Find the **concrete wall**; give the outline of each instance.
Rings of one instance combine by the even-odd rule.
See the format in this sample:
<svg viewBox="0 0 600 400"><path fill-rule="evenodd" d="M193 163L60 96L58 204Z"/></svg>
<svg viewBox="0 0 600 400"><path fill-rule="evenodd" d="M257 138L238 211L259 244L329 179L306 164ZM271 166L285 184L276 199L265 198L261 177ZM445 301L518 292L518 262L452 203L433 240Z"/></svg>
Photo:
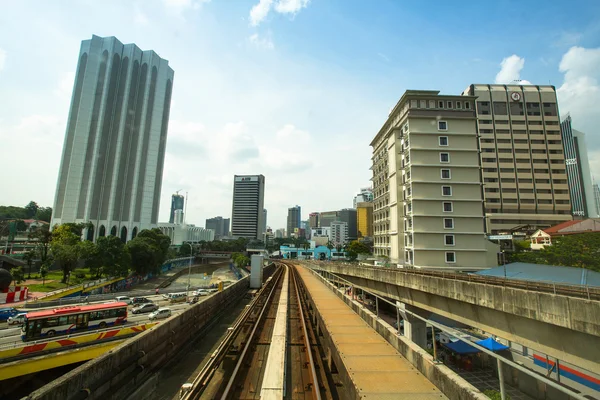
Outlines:
<svg viewBox="0 0 600 400"><path fill-rule="evenodd" d="M489 400L486 396L450 369L442 364L433 364L433 357L414 343L401 336L397 335L395 329L384 321L377 318L374 314L357 302L348 298L336 290L336 295L340 298L399 352L450 399L455 400L475 399L480 400ZM316 309L310 293L307 292L311 309L311 318L315 321L322 336L323 346L328 356L334 363L338 371L345 393L340 393L340 398L349 399L358 399L356 391L349 372L345 370L344 365L339 355L331 350L336 348L320 315L315 315ZM331 286L330 282L326 284Z"/></svg>
<svg viewBox="0 0 600 400"><path fill-rule="evenodd" d="M454 280L433 276L405 273L396 269L387 269L363 268L340 264L331 263L326 266L317 267L337 274L359 286L367 288L377 294L435 313L480 329L580 367L590 371L600 371L600 301L597 301L466 281Z"/></svg>
<svg viewBox="0 0 600 400"><path fill-rule="evenodd" d="M170 358L177 355L178 351L212 318L221 310L244 295L248 288L248 277L243 279L189 308L181 314L163 321L153 328L124 343L105 354L73 370L29 395L26 399L47 400L104 399L124 399L141 385Z"/></svg>

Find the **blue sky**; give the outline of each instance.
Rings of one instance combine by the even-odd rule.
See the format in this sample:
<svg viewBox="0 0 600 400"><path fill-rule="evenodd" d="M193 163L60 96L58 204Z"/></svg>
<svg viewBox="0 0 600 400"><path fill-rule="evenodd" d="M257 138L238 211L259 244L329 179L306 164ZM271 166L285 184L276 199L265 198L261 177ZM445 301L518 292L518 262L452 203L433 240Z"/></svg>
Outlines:
<svg viewBox="0 0 600 400"><path fill-rule="evenodd" d="M93 35L115 36L125 43L135 43L144 50L153 49L176 70L160 212L161 221L168 217L171 194L177 190L189 191L188 221L203 226L206 217L231 215L232 174L261 173L266 176L266 204L271 228L284 227L287 208L297 204L303 207L303 218L310 212L350 207L359 188L370 185L370 142L405 89L437 89L450 94L459 93L470 84L520 78L536 84L553 84L558 88L561 113L571 112L576 128L587 133L588 150L594 174L600 179L600 133L595 120L600 102L600 1L512 1L412 2L396 0L193 0L17 1L0 0L0 166L4 182L0 204L23 205L33 199L44 205L52 205L80 41Z"/></svg>

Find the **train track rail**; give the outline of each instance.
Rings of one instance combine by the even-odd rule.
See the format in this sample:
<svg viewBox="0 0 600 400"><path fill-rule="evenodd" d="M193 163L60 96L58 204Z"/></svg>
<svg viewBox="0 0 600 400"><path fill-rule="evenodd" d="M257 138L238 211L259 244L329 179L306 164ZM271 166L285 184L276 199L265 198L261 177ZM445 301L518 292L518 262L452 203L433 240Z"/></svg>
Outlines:
<svg viewBox="0 0 600 400"><path fill-rule="evenodd" d="M198 399L303 399L310 400L332 399L331 387L315 333L306 309L302 288L296 275L294 267L290 263L277 262L277 269L272 278L265 283L252 302L238 318L207 363L193 381L182 386L179 398L187 400Z"/></svg>
<svg viewBox="0 0 600 400"><path fill-rule="evenodd" d="M435 277L445 279L457 280L483 284L535 291L580 298L591 300L600 300L600 288L578 285L558 284L550 282L545 282L504 278L488 276L482 276L471 274L465 274L444 272L415 270L407 269L394 269L386 267L362 266L353 265L354 268L359 268L377 271L397 273L398 274L409 274ZM312 268L327 270L326 265L323 269L319 263L309 263L316 267Z"/></svg>

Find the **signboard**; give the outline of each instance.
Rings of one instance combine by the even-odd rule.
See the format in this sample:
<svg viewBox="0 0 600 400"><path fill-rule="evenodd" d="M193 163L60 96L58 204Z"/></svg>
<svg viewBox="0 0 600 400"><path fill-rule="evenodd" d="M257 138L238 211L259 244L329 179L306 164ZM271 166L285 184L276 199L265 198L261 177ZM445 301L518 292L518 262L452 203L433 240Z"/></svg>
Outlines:
<svg viewBox="0 0 600 400"><path fill-rule="evenodd" d="M511 240L513 239L513 235L491 235L487 237L489 238L487 239L494 240Z"/></svg>

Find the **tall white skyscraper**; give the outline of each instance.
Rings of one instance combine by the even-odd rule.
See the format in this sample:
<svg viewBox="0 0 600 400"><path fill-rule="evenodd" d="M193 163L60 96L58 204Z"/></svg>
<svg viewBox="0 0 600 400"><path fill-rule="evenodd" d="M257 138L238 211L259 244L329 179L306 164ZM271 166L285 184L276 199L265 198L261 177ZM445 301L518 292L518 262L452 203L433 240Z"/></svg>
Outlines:
<svg viewBox="0 0 600 400"><path fill-rule="evenodd" d="M263 234L262 230L263 226L264 210L264 199L265 177L262 175L234 175L234 182L233 203L232 210L232 224L231 231L233 237L244 237L250 239L262 239Z"/></svg>
<svg viewBox="0 0 600 400"><path fill-rule="evenodd" d="M166 60L161 58L153 51L142 51L134 44L123 44L113 36L104 38L93 35L91 40L84 40L81 45L54 204L52 225L70 222L91 222L94 227L83 232L86 239L93 240L100 236L115 235L126 241L136 236L140 230L157 226L166 142L174 72Z"/></svg>

